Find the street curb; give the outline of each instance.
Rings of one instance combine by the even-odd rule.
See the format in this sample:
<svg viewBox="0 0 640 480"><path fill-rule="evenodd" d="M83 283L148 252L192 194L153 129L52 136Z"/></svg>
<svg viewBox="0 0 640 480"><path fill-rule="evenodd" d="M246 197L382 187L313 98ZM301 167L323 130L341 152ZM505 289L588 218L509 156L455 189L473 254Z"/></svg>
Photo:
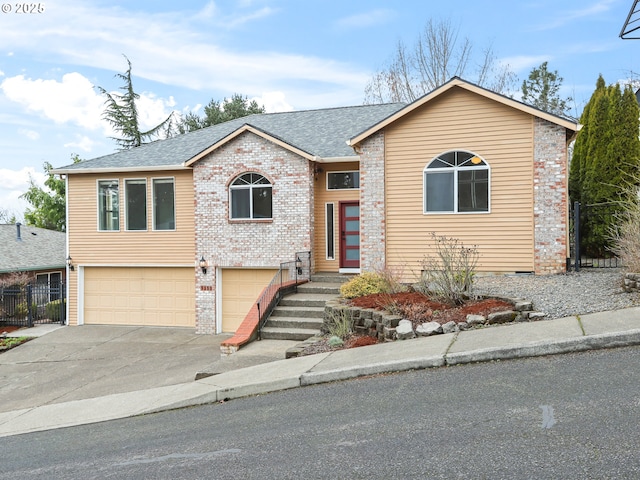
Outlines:
<svg viewBox="0 0 640 480"><path fill-rule="evenodd" d="M344 368L318 372L311 372L303 373L300 378L300 386L305 386L336 381L351 379L363 376L398 372L410 370L415 370L445 366L444 355L436 355L430 357L398 360L378 363L361 366Z"/></svg>
<svg viewBox="0 0 640 480"><path fill-rule="evenodd" d="M629 346L640 344L640 328L622 333L618 332L592 335L550 342L546 341L519 344L509 347L497 347L447 354L444 359L446 365L450 365L520 358L559 354L591 350Z"/></svg>

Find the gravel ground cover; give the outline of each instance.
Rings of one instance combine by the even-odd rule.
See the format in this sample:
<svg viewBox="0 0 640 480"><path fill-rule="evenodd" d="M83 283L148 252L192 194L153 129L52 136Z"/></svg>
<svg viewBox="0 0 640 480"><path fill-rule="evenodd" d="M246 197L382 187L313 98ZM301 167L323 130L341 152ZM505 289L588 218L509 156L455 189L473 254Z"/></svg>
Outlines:
<svg viewBox="0 0 640 480"><path fill-rule="evenodd" d="M622 279L623 275L621 269L584 269L579 272L571 272L563 274L542 276L524 275L494 276L477 276L474 286L474 293L492 295L503 297L520 298L532 301L535 310L546 313L547 319L560 318L575 315L621 309L640 305L640 296L636 293L625 293L622 288Z"/></svg>

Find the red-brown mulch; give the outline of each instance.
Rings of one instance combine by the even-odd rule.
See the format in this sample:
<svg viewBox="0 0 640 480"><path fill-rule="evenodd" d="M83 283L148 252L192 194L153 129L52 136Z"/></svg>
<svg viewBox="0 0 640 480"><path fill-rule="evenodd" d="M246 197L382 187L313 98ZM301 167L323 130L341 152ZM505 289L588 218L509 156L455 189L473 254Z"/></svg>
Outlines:
<svg viewBox="0 0 640 480"><path fill-rule="evenodd" d="M400 292L402 293L368 295L349 300L348 304L364 308L373 308L379 310L387 310L394 314L400 315L409 320L416 326L422 323L433 321L443 324L452 321L459 323L464 322L469 314L487 315L498 311L512 310L513 305L505 301L496 299L470 300L460 306L452 306L433 300L420 292Z"/></svg>

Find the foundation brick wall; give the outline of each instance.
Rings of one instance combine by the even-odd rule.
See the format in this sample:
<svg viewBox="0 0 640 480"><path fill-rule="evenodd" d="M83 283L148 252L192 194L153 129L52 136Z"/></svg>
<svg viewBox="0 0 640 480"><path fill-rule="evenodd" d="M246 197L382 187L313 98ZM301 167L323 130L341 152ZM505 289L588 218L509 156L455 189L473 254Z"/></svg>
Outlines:
<svg viewBox="0 0 640 480"><path fill-rule="evenodd" d="M567 210L568 202L567 179L567 148L565 128L536 117L534 123L534 245L535 259L534 263L536 275L560 273L566 271L568 214Z"/></svg>
<svg viewBox="0 0 640 480"><path fill-rule="evenodd" d="M245 132L194 165L196 264L202 255L210 264L205 275L197 268L196 283L196 333L207 334L216 333L216 276L218 267L278 267L280 263L294 260L296 252L312 250L313 200L313 174L309 161L282 148L252 133ZM247 172L255 172L263 175L272 182L272 220L266 221L229 220L229 185L237 176Z"/></svg>
<svg viewBox="0 0 640 480"><path fill-rule="evenodd" d="M385 255L386 235L385 209L384 142L384 132L379 132L366 139L361 145L360 162L360 239L361 271L374 271L383 269L386 264Z"/></svg>

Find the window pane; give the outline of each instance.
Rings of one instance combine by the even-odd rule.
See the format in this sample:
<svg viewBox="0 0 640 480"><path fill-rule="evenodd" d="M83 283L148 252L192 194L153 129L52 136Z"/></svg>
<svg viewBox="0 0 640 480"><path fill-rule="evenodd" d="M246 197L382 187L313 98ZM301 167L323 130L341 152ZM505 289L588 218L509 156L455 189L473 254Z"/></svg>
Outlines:
<svg viewBox="0 0 640 480"><path fill-rule="evenodd" d="M360 242L359 243L360 235L358 234L348 234L344 236L345 240L345 245L348 246L359 246Z"/></svg>
<svg viewBox="0 0 640 480"><path fill-rule="evenodd" d="M231 189L231 218L239 219L250 218L250 188L245 188L241 189Z"/></svg>
<svg viewBox="0 0 640 480"><path fill-rule="evenodd" d="M327 178L328 183L327 188L331 190L334 189L355 189L360 187L359 182L359 172L355 171L353 172L329 172Z"/></svg>
<svg viewBox="0 0 640 480"><path fill-rule="evenodd" d="M98 188L99 222L99 230L108 231L119 230L119 195L118 180L113 181L98 181Z"/></svg>
<svg viewBox="0 0 640 480"><path fill-rule="evenodd" d="M425 173L425 193L426 203L425 207L427 212L454 212L454 177L453 172L438 172L436 173Z"/></svg>
<svg viewBox="0 0 640 480"><path fill-rule="evenodd" d="M125 182L126 194L126 230L147 230L146 185L146 180L128 180Z"/></svg>
<svg viewBox="0 0 640 480"><path fill-rule="evenodd" d="M346 217L359 217L359 209L360 209L359 205L355 205L357 206L346 206L344 211Z"/></svg>
<svg viewBox="0 0 640 480"><path fill-rule="evenodd" d="M458 212L484 212L488 211L488 170L460 170L458 180Z"/></svg>
<svg viewBox="0 0 640 480"><path fill-rule="evenodd" d="M359 220L351 220L345 222L345 230L351 232L359 231Z"/></svg>
<svg viewBox="0 0 640 480"><path fill-rule="evenodd" d="M253 201L253 218L272 218L272 191L271 187L255 187L252 189Z"/></svg>
<svg viewBox="0 0 640 480"><path fill-rule="evenodd" d="M326 257L331 260L335 259L334 232L334 204L330 203L326 205Z"/></svg>
<svg viewBox="0 0 640 480"><path fill-rule="evenodd" d="M159 179L153 180L154 202L154 230L171 230L175 229L175 210L174 183L173 179Z"/></svg>

